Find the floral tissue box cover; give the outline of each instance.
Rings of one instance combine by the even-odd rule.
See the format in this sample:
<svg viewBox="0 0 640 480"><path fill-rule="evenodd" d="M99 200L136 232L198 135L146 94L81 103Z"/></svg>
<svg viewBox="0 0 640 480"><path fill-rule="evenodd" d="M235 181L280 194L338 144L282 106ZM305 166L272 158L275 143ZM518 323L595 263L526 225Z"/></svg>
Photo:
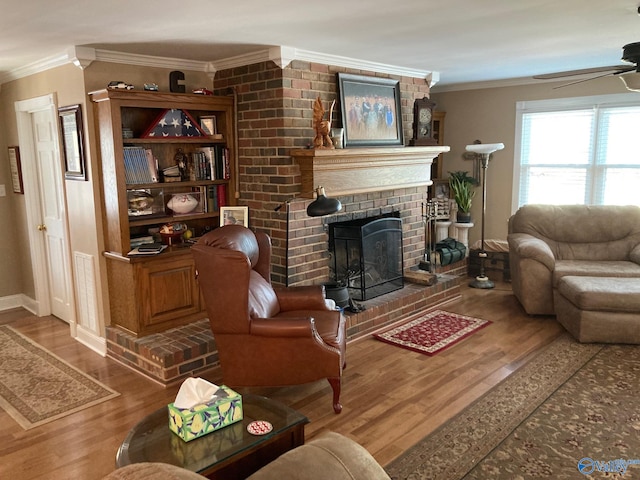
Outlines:
<svg viewBox="0 0 640 480"><path fill-rule="evenodd" d="M180 409L175 407L173 403L168 405L169 423L169 429L185 441L189 441L197 438L242 420L243 416L242 395L223 385L220 388L227 394L226 398L219 398L205 404L201 404L189 409Z"/></svg>

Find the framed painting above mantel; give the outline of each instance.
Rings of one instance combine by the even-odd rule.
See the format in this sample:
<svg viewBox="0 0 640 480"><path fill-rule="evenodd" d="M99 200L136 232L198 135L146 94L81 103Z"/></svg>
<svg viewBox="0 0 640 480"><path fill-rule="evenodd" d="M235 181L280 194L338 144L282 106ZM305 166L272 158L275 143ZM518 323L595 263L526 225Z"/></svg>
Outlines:
<svg viewBox="0 0 640 480"><path fill-rule="evenodd" d="M397 80L342 73L338 73L337 77L345 148L353 147L404 146L400 92L400 84Z"/></svg>

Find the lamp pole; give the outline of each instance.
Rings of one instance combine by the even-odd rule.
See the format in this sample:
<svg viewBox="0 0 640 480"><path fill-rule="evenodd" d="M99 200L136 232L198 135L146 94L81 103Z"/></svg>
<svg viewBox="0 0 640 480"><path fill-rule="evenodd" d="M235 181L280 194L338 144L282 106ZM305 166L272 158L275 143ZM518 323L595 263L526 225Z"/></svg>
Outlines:
<svg viewBox="0 0 640 480"><path fill-rule="evenodd" d="M482 163L482 186L483 190L482 195L481 234L481 251L479 252L480 264L480 271L478 276L468 284L470 287L484 289L491 289L495 287L494 282L490 281L485 272L485 262L487 255L485 248L485 226L486 204L486 194L487 190L486 181L486 174L491 153L504 148L503 143L497 144L481 144L467 145L466 149L479 155Z"/></svg>
<svg viewBox="0 0 640 480"><path fill-rule="evenodd" d="M480 154L481 158L482 178L483 189L482 196L481 230L481 251L479 252L480 264L480 271L478 276L470 282L469 286L476 288L490 289L495 287L495 283L488 279L485 273L485 261L487 257L487 254L485 250L485 226L486 204L486 173L488 166L489 158L490 154Z"/></svg>

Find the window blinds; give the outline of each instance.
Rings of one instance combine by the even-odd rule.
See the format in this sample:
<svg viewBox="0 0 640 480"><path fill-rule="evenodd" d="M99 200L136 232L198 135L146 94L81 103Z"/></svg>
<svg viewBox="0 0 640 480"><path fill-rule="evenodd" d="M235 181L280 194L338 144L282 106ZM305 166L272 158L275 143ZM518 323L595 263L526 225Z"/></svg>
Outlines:
<svg viewBox="0 0 640 480"><path fill-rule="evenodd" d="M558 204L640 204L640 154L637 147L640 140L638 129L640 125L640 106L620 107L600 107L596 105L590 108L572 109L558 111L522 113L520 164L519 206L529 203Z"/></svg>

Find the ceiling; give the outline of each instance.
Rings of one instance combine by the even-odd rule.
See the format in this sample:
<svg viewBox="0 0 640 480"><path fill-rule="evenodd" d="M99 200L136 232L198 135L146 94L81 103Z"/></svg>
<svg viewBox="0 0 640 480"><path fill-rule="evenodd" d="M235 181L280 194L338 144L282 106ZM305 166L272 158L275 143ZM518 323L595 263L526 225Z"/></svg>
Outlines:
<svg viewBox="0 0 640 480"><path fill-rule="evenodd" d="M399 67L440 73L439 86L527 77L538 74L583 68L619 64L623 45L640 40L640 18L637 11L640 0L470 0L332 0L318 1L270 0L236 0L227 2L206 0L141 2L128 0L89 1L63 0L29 0L10 3L12 8L3 8L0 32L0 77L18 69L60 54L73 46L85 46L112 51L208 62L214 62L276 46L283 46Z"/></svg>

